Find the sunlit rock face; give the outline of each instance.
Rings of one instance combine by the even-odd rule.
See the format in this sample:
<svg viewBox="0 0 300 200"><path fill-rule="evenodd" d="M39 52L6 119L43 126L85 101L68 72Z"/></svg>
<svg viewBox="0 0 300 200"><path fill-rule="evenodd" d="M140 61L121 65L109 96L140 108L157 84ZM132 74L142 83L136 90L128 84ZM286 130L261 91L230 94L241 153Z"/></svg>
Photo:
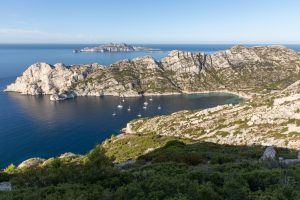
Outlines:
<svg viewBox="0 0 300 200"><path fill-rule="evenodd" d="M280 46L261 46L248 48L240 45L227 50L217 52L210 55L202 53L196 53L179 51L175 50L170 52L168 56L159 61L154 60L153 58L148 56L140 57L130 60L123 60L108 66L103 66L96 64L87 64L66 66L60 63L54 65L50 65L46 63L37 63L32 65L12 84L8 86L5 91L19 92L23 94L35 95L50 94L52 100L62 100L79 96L96 96L109 95L136 96L142 94L188 93L193 92L215 91L224 90L233 92L252 93L258 93L266 89L281 89L296 81L298 78L300 65L300 58L299 54L287 48Z"/></svg>
<svg viewBox="0 0 300 200"><path fill-rule="evenodd" d="M45 159L39 158L31 158L29 159L28 159L22 162L18 167L18 169L32 168L35 167L42 165L45 161Z"/></svg>

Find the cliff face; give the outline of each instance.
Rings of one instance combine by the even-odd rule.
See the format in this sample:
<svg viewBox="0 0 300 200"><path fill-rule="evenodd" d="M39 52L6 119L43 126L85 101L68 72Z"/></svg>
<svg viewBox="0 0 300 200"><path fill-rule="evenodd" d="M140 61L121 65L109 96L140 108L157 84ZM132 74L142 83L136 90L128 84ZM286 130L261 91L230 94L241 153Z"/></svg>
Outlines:
<svg viewBox="0 0 300 200"><path fill-rule="evenodd" d="M21 76L17 78L16 82L8 86L5 91L12 91L30 95L51 94L51 100L60 100L77 96L85 96L114 95L135 96L141 94L155 94L210 91L215 90L225 90L238 92L251 93L260 92L265 89L281 89L294 82L298 79L300 64L300 58L299 54L289 49L279 46L265 46L248 48L243 46L235 46L233 48L210 55L202 53L197 53L177 51L173 51L159 62L148 56L136 58L132 60L124 60L108 66L104 66L96 64L92 64L65 66L61 64L50 65L45 63L37 63L30 66Z"/></svg>

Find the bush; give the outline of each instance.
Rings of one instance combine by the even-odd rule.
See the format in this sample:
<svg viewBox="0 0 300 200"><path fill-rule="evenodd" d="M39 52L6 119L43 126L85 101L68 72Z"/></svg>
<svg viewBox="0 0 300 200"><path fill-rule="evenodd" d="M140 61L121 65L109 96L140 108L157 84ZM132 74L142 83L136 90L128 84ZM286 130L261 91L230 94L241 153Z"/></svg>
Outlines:
<svg viewBox="0 0 300 200"><path fill-rule="evenodd" d="M172 141L168 141L164 147L164 148L175 147L184 147L185 145L185 143L181 141L177 140L170 140Z"/></svg>
<svg viewBox="0 0 300 200"><path fill-rule="evenodd" d="M14 164L10 164L7 168L4 169L4 172L9 174L13 173L16 168Z"/></svg>

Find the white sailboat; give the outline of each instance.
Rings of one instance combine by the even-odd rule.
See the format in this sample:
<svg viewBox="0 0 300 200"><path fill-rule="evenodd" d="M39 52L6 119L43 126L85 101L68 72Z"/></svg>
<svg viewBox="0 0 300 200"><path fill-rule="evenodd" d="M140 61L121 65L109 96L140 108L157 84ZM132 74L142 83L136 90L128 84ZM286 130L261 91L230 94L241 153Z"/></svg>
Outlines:
<svg viewBox="0 0 300 200"><path fill-rule="evenodd" d="M158 109L159 110L161 110L161 106L159 104Z"/></svg>
<svg viewBox="0 0 300 200"><path fill-rule="evenodd" d="M116 112L114 111L112 114L112 116L116 116Z"/></svg>
<svg viewBox="0 0 300 200"><path fill-rule="evenodd" d="M130 111L131 111L130 105L127 110Z"/></svg>
<svg viewBox="0 0 300 200"><path fill-rule="evenodd" d="M140 112L137 116L140 117L142 116Z"/></svg>
<svg viewBox="0 0 300 200"><path fill-rule="evenodd" d="M148 106L143 106L143 110L144 108L146 111L147 107Z"/></svg>
<svg viewBox="0 0 300 200"><path fill-rule="evenodd" d="M124 108L122 107L124 106L120 103L117 107L120 109Z"/></svg>
<svg viewBox="0 0 300 200"><path fill-rule="evenodd" d="M147 106L148 104L148 102L146 100L144 103L144 106Z"/></svg>

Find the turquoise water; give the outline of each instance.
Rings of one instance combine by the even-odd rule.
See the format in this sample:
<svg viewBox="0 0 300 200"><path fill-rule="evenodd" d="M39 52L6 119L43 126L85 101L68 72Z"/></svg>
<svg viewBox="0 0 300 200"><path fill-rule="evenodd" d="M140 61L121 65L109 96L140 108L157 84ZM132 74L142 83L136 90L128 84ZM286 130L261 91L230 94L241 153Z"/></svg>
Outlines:
<svg viewBox="0 0 300 200"><path fill-rule="evenodd" d="M207 108L229 103L237 104L240 100L238 97L233 95L220 94L182 95L153 97L153 102L150 103L146 111L142 107L145 100L143 97L131 98L126 98L124 104L124 108L119 110L116 106L120 103L119 97L79 97L74 99L61 102L51 102L48 96L39 97L33 96L29 96L13 93L6 93L2 92L7 84L14 82L15 78L19 75L31 64L40 61L51 63L64 62L65 64L80 63L92 63L97 62L103 64L111 64L121 59L132 58L144 55L150 55L157 59L164 57L170 50L174 49L194 51L203 51L210 53L230 47L232 45L148 45L151 47L160 48L164 51L156 52L108 53L101 54L97 53L73 53L71 49L84 47L89 45L0 45L0 157L0 169L11 163L17 164L26 159L33 157L41 157L46 158L59 155L65 152L71 152L83 154L90 150L97 144L110 137L112 133L119 133L121 128L125 127L127 122L136 118L139 112L143 116L152 116L172 113L180 110L191 109ZM117 116L111 116L115 110ZM162 109L157 109L158 105L161 105ZM131 111L126 110L130 105Z"/></svg>

